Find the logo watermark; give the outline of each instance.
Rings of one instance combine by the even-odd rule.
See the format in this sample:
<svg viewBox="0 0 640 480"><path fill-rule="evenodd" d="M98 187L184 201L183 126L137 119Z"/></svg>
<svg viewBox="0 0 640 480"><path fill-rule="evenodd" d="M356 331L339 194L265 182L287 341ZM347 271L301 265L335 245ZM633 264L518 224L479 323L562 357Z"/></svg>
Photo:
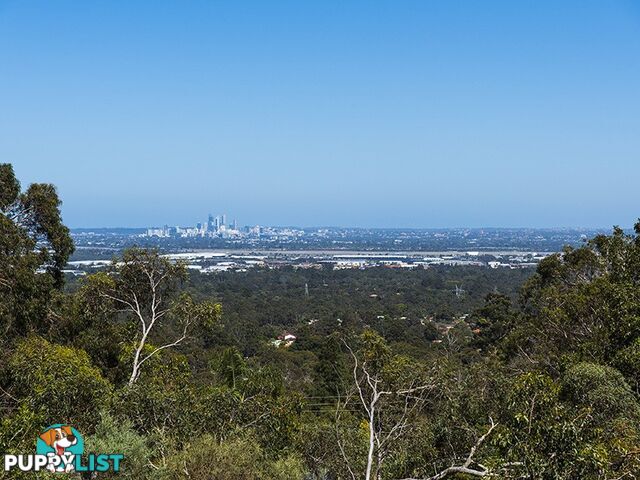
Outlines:
<svg viewBox="0 0 640 480"><path fill-rule="evenodd" d="M51 472L104 472L111 471L119 473L124 454L93 454L84 455L84 441L81 434L72 426L63 424L55 424L44 430L39 436L36 442L36 454L20 454L16 455L6 454L4 458L4 471L9 472L16 469L23 472L47 470Z"/></svg>

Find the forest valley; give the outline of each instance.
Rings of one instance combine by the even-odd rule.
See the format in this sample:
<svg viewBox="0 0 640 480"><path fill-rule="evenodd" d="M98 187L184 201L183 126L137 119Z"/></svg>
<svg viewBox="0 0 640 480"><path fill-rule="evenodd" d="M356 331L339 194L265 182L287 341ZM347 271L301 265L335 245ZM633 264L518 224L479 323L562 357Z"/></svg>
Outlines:
<svg viewBox="0 0 640 480"><path fill-rule="evenodd" d="M123 453L120 473L67 474L0 472L0 478L91 478L250 480L417 480L493 478L500 479L632 479L640 477L640 221L631 236L619 228L544 259L535 270L490 269L478 267L438 267L406 271L378 268L362 271L269 269L202 275L164 257L158 251L133 248L120 253L109 268L76 280L62 273L74 246L62 221L55 187L33 183L23 192L10 164L0 166L0 453L33 453L39 433L49 424L70 424L85 436L85 453ZM275 342L290 333L296 341Z"/></svg>

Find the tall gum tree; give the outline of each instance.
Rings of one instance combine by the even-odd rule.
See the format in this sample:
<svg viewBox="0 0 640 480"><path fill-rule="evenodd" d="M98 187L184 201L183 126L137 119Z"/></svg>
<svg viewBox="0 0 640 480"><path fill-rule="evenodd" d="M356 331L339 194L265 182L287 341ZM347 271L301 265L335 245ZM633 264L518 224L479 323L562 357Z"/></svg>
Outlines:
<svg viewBox="0 0 640 480"><path fill-rule="evenodd" d="M88 278L83 294L103 299L114 314L121 313L132 319L138 325L133 344L131 371L128 382L129 386L135 384L139 377L144 364L162 351L182 344L196 329L212 327L219 319L221 312L220 304L209 302L196 303L188 294L180 292L180 286L187 277L186 266L180 262L172 262L155 250L133 248L125 251L120 260L114 260L109 271L96 274Z"/></svg>
<svg viewBox="0 0 640 480"><path fill-rule="evenodd" d="M52 295L62 287L64 278L62 270L66 264L74 248L68 228L62 223L60 208L61 202L53 185L40 183L32 184L23 192L10 164L0 164L0 328L5 338L45 329L48 324L47 319L51 320L57 318L50 309Z"/></svg>

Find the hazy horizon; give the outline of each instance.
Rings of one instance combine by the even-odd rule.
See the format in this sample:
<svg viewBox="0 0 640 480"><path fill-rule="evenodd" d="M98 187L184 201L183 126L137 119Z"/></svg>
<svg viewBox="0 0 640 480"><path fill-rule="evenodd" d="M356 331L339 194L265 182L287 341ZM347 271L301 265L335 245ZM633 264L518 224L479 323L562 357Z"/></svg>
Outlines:
<svg viewBox="0 0 640 480"><path fill-rule="evenodd" d="M416 227L396 226L398 227L345 225L292 225L284 224L280 225L274 224L244 224L238 223L238 228L258 225L262 227L287 228L314 229L358 229L381 230L462 230L466 229L473 230L548 230L553 231L558 230L573 230L608 231L612 229L615 225L607 226L543 226L539 227L517 226L490 226L492 225L468 226ZM118 229L129 230L143 230L151 228L160 228L166 225L170 227L193 227L198 222L183 222L174 224L152 224L141 226L73 226L69 227L72 231L83 230L114 230ZM617 225L626 230L632 230L634 225Z"/></svg>
<svg viewBox="0 0 640 480"><path fill-rule="evenodd" d="M455 225L536 228L605 228L616 223L628 229L640 214L640 135L640 5L631 1L575 1L560 2L360 2L135 2L0 2L0 162L11 162L21 183L52 182L59 188L65 222L72 227L183 225L205 220L207 213L226 213L243 225L326 225L395 228L462 228Z"/></svg>

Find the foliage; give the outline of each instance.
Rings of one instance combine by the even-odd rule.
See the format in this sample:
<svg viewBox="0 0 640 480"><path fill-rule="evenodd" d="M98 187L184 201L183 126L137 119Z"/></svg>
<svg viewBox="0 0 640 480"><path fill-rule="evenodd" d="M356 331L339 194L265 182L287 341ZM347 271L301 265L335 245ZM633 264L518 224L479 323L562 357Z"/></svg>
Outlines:
<svg viewBox="0 0 640 480"><path fill-rule="evenodd" d="M120 453L124 455L120 473L105 473L99 476L103 478L124 478L137 479L144 478L149 474L150 466L149 462L152 455L152 452L145 437L134 430L132 422L127 419L117 419L105 410L100 413L100 420L93 435L85 436L85 453L101 454L106 453Z"/></svg>
<svg viewBox="0 0 640 480"><path fill-rule="evenodd" d="M57 423L68 423L84 431L92 430L97 413L109 404L112 387L102 376L99 370L92 365L86 352L68 347L53 344L42 338L33 336L20 342L9 359L9 382L12 396L42 418L44 426Z"/></svg>
<svg viewBox="0 0 640 480"><path fill-rule="evenodd" d="M0 164L0 333L0 345L15 335L24 335L29 332L45 332L58 318L52 308L56 294L63 282L62 270L73 250L73 244L67 228L62 224L59 207L60 203L55 188L48 184L32 184L26 191L21 193L20 185L10 164Z"/></svg>
<svg viewBox="0 0 640 480"><path fill-rule="evenodd" d="M592 410L592 414L599 423L619 418L623 418L636 423L640 420L640 405L621 373L613 368L602 365L582 362L571 366L562 377L562 390L563 396L577 406L586 406Z"/></svg>
<svg viewBox="0 0 640 480"><path fill-rule="evenodd" d="M178 478L182 479L191 478L206 480L304 480L304 471L300 460L294 456L287 456L277 460L272 460L265 456L258 443L252 438L235 437L223 442L219 442L210 436L206 435L196 439L182 450L167 459L166 465L157 477L167 479Z"/></svg>

